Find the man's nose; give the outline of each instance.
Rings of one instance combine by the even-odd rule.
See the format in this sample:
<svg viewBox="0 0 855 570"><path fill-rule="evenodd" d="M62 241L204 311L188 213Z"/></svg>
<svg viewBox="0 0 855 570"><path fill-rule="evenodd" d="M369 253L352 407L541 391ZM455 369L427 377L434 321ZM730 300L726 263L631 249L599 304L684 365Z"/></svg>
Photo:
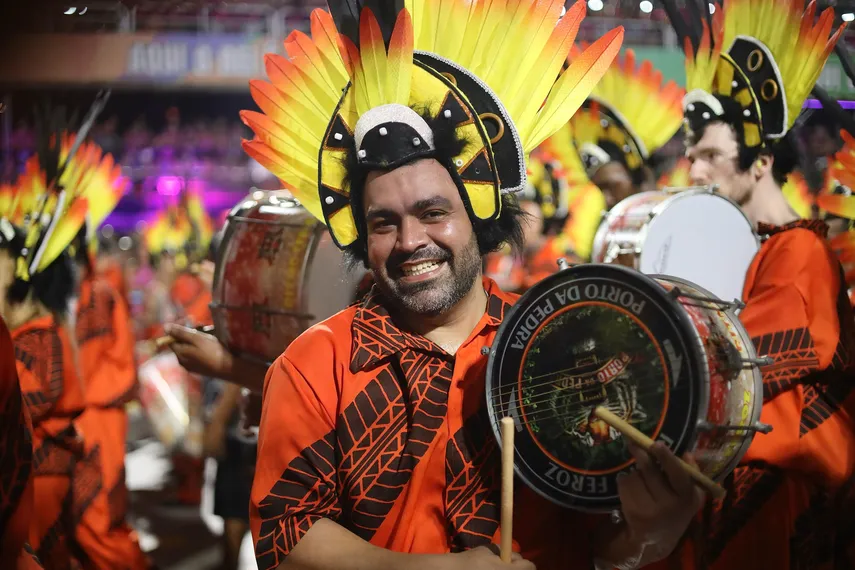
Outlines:
<svg viewBox="0 0 855 570"><path fill-rule="evenodd" d="M689 175L692 184L697 185L705 185L709 183L709 178L708 173L709 169L707 165L701 161L696 161L691 164Z"/></svg>
<svg viewBox="0 0 855 570"><path fill-rule="evenodd" d="M423 224L417 220L406 218L401 223L398 239L398 249L402 251L414 251L427 244L428 240L426 230Z"/></svg>

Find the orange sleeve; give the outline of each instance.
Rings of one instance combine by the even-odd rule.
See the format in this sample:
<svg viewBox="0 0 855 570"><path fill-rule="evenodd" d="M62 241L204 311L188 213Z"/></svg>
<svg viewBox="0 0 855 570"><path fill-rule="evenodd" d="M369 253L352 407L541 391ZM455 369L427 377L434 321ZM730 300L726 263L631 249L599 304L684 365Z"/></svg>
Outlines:
<svg viewBox="0 0 855 570"><path fill-rule="evenodd" d="M60 336L51 330L33 330L16 339L15 362L22 392L34 426L49 418L52 411L64 393L65 385L63 350Z"/></svg>
<svg viewBox="0 0 855 570"><path fill-rule="evenodd" d="M852 420L842 402L851 390L852 377L844 372L831 381L819 378L816 373L839 367L844 368L841 338L841 318L851 318L851 314L840 315L840 273L835 259L820 238L808 231L791 230L779 236L781 241L769 250L760 261L740 319L753 339L758 355L774 358L774 364L763 368L764 398L761 421L774 427L772 433L756 436L744 461L758 460L790 470L808 474L836 487L850 475L855 461L855 443Z"/></svg>
<svg viewBox="0 0 855 570"><path fill-rule="evenodd" d="M275 569L316 521L322 518L336 520L341 512L338 499L335 445L335 412L338 398L335 381L335 355L330 331L320 324L296 340L269 370L265 380L255 476L251 495L250 514L251 529L255 540L257 562L260 570Z"/></svg>
<svg viewBox="0 0 855 570"><path fill-rule="evenodd" d="M0 454L0 470L2 474L0 490L0 561L11 561L23 554L23 548L28 534L33 503L32 468L32 437L30 419L23 402L16 370L13 344L6 326L0 319L0 440L3 450Z"/></svg>

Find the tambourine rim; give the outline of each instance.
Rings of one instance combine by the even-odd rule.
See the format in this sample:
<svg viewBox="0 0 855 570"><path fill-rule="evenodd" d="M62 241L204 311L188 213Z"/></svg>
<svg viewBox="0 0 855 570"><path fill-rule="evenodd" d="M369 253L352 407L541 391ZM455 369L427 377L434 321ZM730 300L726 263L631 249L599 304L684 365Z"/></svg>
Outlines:
<svg viewBox="0 0 855 570"><path fill-rule="evenodd" d="M752 408L749 425L754 425L760 421L763 399L763 385L762 374L758 367L753 367L751 371L754 379L754 388L755 404ZM716 482L721 482L734 470L747 452L754 439L755 435L751 433L746 435L738 451L720 474L712 476ZM753 341L740 321L736 312L732 307L721 310L738 325L734 327L739 335L744 347L751 357L758 357ZM678 287L682 284L694 288L699 292L714 299L718 298L703 287L679 277L657 274L649 277L672 282ZM703 388L706 395L706 401L702 409L707 409L709 405L710 378L707 370L707 382ZM702 345L705 355L707 350ZM698 333L698 338L702 341Z"/></svg>
<svg viewBox="0 0 855 570"><path fill-rule="evenodd" d="M667 291L650 276L620 265L600 263L586 263L558 271L540 281L525 293L507 310L492 342L488 354L488 359L485 371L485 398L490 425L500 454L503 446L498 418L492 402L491 391L494 364L498 354L496 346L506 330L510 328L515 316L523 307L522 303L530 291L549 288L544 285L553 281L566 272L581 267L601 267L638 278L648 286L660 291L663 299L674 304L679 304L670 298ZM527 487L545 499L556 505L578 511L592 513L603 513L613 510L615 497L610 497L598 500L587 499L584 504L561 501L544 491L527 476L519 466L520 456L515 446L514 453L514 474L525 483ZM694 358L695 373L699 375L702 381L699 390L695 424L699 421L701 412L708 406L709 394L709 371L704 358ZM674 312L674 318L684 330L691 331L693 342L700 343L700 337L688 314L682 308ZM698 433L695 433L682 444L686 451L692 448L696 445ZM701 353L705 357L706 353L701 343ZM590 504L598 502L603 505Z"/></svg>

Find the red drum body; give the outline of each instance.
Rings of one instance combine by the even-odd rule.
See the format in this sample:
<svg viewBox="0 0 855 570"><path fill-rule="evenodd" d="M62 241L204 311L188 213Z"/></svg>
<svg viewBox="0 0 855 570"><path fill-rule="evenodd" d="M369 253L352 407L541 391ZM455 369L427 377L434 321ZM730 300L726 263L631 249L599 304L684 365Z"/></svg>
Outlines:
<svg viewBox="0 0 855 570"><path fill-rule="evenodd" d="M674 276L699 285L723 300L729 301L742 298L742 291L748 267L759 249L760 242L750 222L734 202L714 192L712 187L672 188L665 191L644 192L630 196L613 207L603 220L595 236L591 260L596 263L615 263L635 269L643 273Z"/></svg>
<svg viewBox="0 0 855 570"><path fill-rule="evenodd" d="M312 324L344 308L351 300L353 289L344 271L341 255L325 234L325 227L285 191L266 192L256 191L233 209L228 218L216 264L211 307L216 337L227 347L235 353L269 362L277 358L289 344Z"/></svg>
<svg viewBox="0 0 855 570"><path fill-rule="evenodd" d="M719 482L735 468L757 432L766 430L758 424L762 402L762 382L753 346L730 305L685 280L659 276L651 277L618 265L589 264L573 266L547 278L525 293L505 318L491 349L487 375L487 400L493 431L500 440L499 420L509 415L516 424L515 461L516 474L541 495L565 507L602 513L619 507L616 477L634 464L621 434L594 415L594 408L602 405L655 440L662 441L678 454L694 451L703 472Z"/></svg>

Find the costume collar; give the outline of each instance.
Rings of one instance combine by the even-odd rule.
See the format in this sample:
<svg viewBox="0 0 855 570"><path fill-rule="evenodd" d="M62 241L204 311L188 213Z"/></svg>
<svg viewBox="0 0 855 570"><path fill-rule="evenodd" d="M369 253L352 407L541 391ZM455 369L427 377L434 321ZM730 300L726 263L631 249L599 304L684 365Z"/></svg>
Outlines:
<svg viewBox="0 0 855 570"><path fill-rule="evenodd" d="M806 229L814 233L822 239L826 239L828 234L829 228L827 224L821 220L816 220L800 219L780 226L758 222L758 233L762 236L772 237L773 235L797 228L801 228Z"/></svg>
<svg viewBox="0 0 855 570"><path fill-rule="evenodd" d="M420 335L410 333L402 330L395 325L383 303L383 299L375 285L358 306L352 324L352 345L350 369L352 373L367 369L394 354L408 349L434 353L444 358L452 358L433 342ZM514 298L500 289L492 279L483 277L483 286L488 295L487 308L484 317L476 327L476 331L486 327L499 327Z"/></svg>

